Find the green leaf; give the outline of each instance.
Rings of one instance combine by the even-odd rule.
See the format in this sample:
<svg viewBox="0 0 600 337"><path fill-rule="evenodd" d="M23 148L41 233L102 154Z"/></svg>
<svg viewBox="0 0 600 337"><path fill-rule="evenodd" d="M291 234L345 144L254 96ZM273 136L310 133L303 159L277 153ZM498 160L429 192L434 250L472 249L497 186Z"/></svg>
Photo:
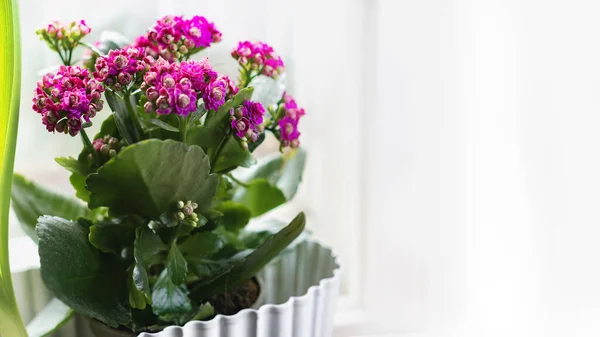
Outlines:
<svg viewBox="0 0 600 337"><path fill-rule="evenodd" d="M84 176L86 176L93 171L83 163L76 159L72 157L59 157L54 160L60 165L69 171L75 174L78 174Z"/></svg>
<svg viewBox="0 0 600 337"><path fill-rule="evenodd" d="M184 283L187 277L188 269L187 263L178 247L176 243L173 243L170 249L168 254L166 267L168 271L169 276L172 282L176 285L180 285Z"/></svg>
<svg viewBox="0 0 600 337"><path fill-rule="evenodd" d="M131 277L132 277L135 288L145 296L147 303L151 304L151 296L148 273L147 275L148 262L152 257L167 249L166 245L164 245L159 236L152 231L148 226L138 227L136 231L136 238L134 242L134 258L135 262ZM135 307L139 309L144 309L139 307ZM132 295L137 298L136 294ZM130 289L130 297L132 296Z"/></svg>
<svg viewBox="0 0 600 337"><path fill-rule="evenodd" d="M291 200L294 196L302 179L302 175L304 170L306 159L306 152L302 148L298 148L283 155L278 155L271 157L255 166L245 180L248 181L261 178L267 179L271 185L275 186L281 190L287 200ZM237 194L243 193L243 189L238 189Z"/></svg>
<svg viewBox="0 0 600 337"><path fill-rule="evenodd" d="M43 310L36 315L27 326L27 332L30 337L41 337L50 335L69 321L73 316L74 310L54 297L46 306Z"/></svg>
<svg viewBox="0 0 600 337"><path fill-rule="evenodd" d="M223 216L220 218L218 223L222 225L229 231L236 232L242 229L248 224L250 219L252 215L252 211L247 207L244 204L231 201L225 201L218 206L217 210L223 213Z"/></svg>
<svg viewBox="0 0 600 337"><path fill-rule="evenodd" d="M162 214L171 209L176 202L190 200L198 203L200 211L207 209L210 205L215 194L218 180L218 176L209 174L210 170L209 159L200 147L187 145L175 141L150 139L128 146L117 155L99 169L97 173L90 175L87 180L87 188L91 191L89 207L108 206L115 214L137 214L156 219Z"/></svg>
<svg viewBox="0 0 600 337"><path fill-rule="evenodd" d="M80 199L86 202L89 202L90 195L90 191L86 189L86 182L87 176L84 176L79 174L73 173L71 175L69 179L71 184L75 190L76 192L76 196Z"/></svg>
<svg viewBox="0 0 600 337"><path fill-rule="evenodd" d="M141 131L135 126L136 124L130 117L125 100L109 90L105 90L105 96L106 100L114 114L113 113L116 127L121 137L126 140L128 144L133 144L142 139Z"/></svg>
<svg viewBox="0 0 600 337"><path fill-rule="evenodd" d="M259 178L251 181L240 193L236 193L234 197L234 201L241 203L251 210L252 216L255 217L263 214L286 202L286 199L282 191L270 184L268 180L263 178Z"/></svg>
<svg viewBox="0 0 600 337"><path fill-rule="evenodd" d="M119 49L131 44L131 41L121 34L121 33L113 31L106 30L101 33L99 40L101 45L99 49L106 54L109 51L113 49Z"/></svg>
<svg viewBox="0 0 600 337"><path fill-rule="evenodd" d="M120 264L118 258L110 254L103 254L89 243L88 238L89 232L86 226L57 217L43 216L39 220L36 230L39 238L39 251L42 277L46 285L55 295L60 300L77 311L115 328L130 321L131 317L126 285L126 268Z"/></svg>
<svg viewBox="0 0 600 337"><path fill-rule="evenodd" d="M152 307L153 311L157 316L168 315L180 315L188 313L192 310L192 305L188 295L189 292L185 285L175 285L172 281L166 268L162 271L153 287L152 298Z"/></svg>
<svg viewBox="0 0 600 337"><path fill-rule="evenodd" d="M144 292L138 289L135 283L135 280L133 275L135 267L131 269L128 275L128 279L127 283L129 298L129 304L132 308L142 310L146 309L147 303L147 298ZM149 287L147 278L147 274L145 274L146 278L146 284ZM150 288L146 289L147 293L149 293L149 289Z"/></svg>
<svg viewBox="0 0 600 337"><path fill-rule="evenodd" d="M200 301L216 294L222 293L241 284L254 276L270 261L282 251L297 237L301 234L305 226L305 217L304 213L300 213L291 223L276 234L265 240L258 248L248 255L235 262L231 267L222 274L216 276L201 283L194 287L190 295L193 300Z"/></svg>
<svg viewBox="0 0 600 337"><path fill-rule="evenodd" d="M155 118L148 120L149 124L150 123L165 130L173 132L179 132L179 129L159 119Z"/></svg>
<svg viewBox="0 0 600 337"><path fill-rule="evenodd" d="M182 243L179 246L181 253L186 256L202 257L210 255L217 252L223 247L224 243L220 236L212 232L204 231L206 232L198 232L193 234L189 237Z"/></svg>
<svg viewBox="0 0 600 337"><path fill-rule="evenodd" d="M26 233L36 242L39 241L35 232L35 227L40 216L51 214L70 220L75 220L79 217L85 216L89 214L89 210L77 201L54 193L32 182L27 180L22 176L18 174L14 174L13 178L12 201L13 208L21 226Z"/></svg>
<svg viewBox="0 0 600 337"><path fill-rule="evenodd" d="M121 255L122 250L126 247L130 246L134 240L137 224L134 222L126 218L112 218L108 220L101 221L90 227L89 240L93 246L105 253L113 253L117 255Z"/></svg>
<svg viewBox="0 0 600 337"><path fill-rule="evenodd" d="M219 158L216 162L213 172L220 173L226 173L240 166L245 167L250 167L256 163L256 159L252 156L251 152L242 148L239 144L237 140L231 137L228 141L223 150Z"/></svg>
<svg viewBox="0 0 600 337"><path fill-rule="evenodd" d="M242 104L245 100L250 98L254 89L252 88L243 88L234 97L226 102L216 111L208 114L204 125L193 127L189 129L186 138L186 144L193 145L197 145L201 147L206 151L216 148L222 142L223 138L227 136L228 131L231 127L229 123L230 110Z"/></svg>
<svg viewBox="0 0 600 337"><path fill-rule="evenodd" d="M12 281L8 256L9 224L9 217L12 175L14 166L15 150L17 138L21 81L21 54L20 27L17 0L0 0L0 45L2 49L0 53L0 169L0 335L7 337L27 337L25 326L18 310L12 285Z"/></svg>

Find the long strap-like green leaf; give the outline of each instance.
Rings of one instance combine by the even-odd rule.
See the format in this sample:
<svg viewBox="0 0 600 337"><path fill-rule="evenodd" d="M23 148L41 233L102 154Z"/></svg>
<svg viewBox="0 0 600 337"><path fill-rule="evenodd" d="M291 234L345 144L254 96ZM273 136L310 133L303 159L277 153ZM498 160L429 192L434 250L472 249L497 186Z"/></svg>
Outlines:
<svg viewBox="0 0 600 337"><path fill-rule="evenodd" d="M27 337L27 333L16 303L10 271L8 249L8 216L10 204L11 189L17 133L21 78L21 62L20 29L17 5L17 0L0 0L0 335L4 337Z"/></svg>

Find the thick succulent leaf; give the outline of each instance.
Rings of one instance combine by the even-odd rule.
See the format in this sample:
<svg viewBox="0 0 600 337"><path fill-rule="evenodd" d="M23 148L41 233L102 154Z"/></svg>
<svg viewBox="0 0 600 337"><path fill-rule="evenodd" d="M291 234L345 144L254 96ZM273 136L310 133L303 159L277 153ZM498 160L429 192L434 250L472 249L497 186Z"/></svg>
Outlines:
<svg viewBox="0 0 600 337"><path fill-rule="evenodd" d="M86 165L80 161L72 157L59 157L54 160L60 165L69 171L75 174L79 174L83 176L86 176L93 171Z"/></svg>
<svg viewBox="0 0 600 337"><path fill-rule="evenodd" d="M150 139L131 145L122 150L119 154L101 167L97 173L89 175L87 181L87 188L91 191L89 207L108 206L113 213L128 214L137 214L156 219L162 214L172 209L176 202L190 200L196 202L199 206L200 211L207 209L210 205L215 194L218 180L218 176L209 174L210 170L209 158L205 154L200 147L187 145L175 141Z"/></svg>
<svg viewBox="0 0 600 337"><path fill-rule="evenodd" d="M113 31L106 30L101 33L99 41L100 45L99 49L106 54L109 51L113 49L119 49L128 45L132 42L120 33Z"/></svg>
<svg viewBox="0 0 600 337"><path fill-rule="evenodd" d="M138 293L142 293L145 297L146 303L151 304L151 296L149 280L147 271L148 265L148 260L168 248L164 245L159 236L153 232L150 228L146 226L136 228L136 237L134 243L134 259L135 261L131 276L135 289L130 289L130 303L132 295L134 298L134 303L139 304L139 298ZM145 305L141 305L137 306L131 306L138 309L144 309Z"/></svg>
<svg viewBox="0 0 600 337"><path fill-rule="evenodd" d="M182 243L179 246L180 250L184 256L203 257L208 256L215 253L220 250L224 246L224 242L220 236L212 232L206 231L202 232L198 232L193 234L189 237Z"/></svg>
<svg viewBox="0 0 600 337"><path fill-rule="evenodd" d="M218 224L222 225L229 231L236 232L242 229L248 224L251 217L252 213L251 209L245 206L244 204L231 201L226 201L218 205L217 210L223 213L223 216L218 220Z"/></svg>
<svg viewBox="0 0 600 337"><path fill-rule="evenodd" d="M253 217L259 216L286 202L286 199L282 191L278 188L270 184L268 180L264 178L259 178L251 181L248 185L243 187L243 191L235 194L234 199L237 202L245 206L250 210Z"/></svg>
<svg viewBox="0 0 600 337"><path fill-rule="evenodd" d="M90 192L86 187L86 182L87 176L85 176L78 174L74 173L70 176L69 180L71 184L75 190L76 194L76 197L86 202L89 202Z"/></svg>
<svg viewBox="0 0 600 337"><path fill-rule="evenodd" d="M216 112L212 112L207 115L204 125L190 128L187 133L186 140L186 144L193 145L197 145L201 147L206 151L216 148L224 139L232 126L228 123L231 109L243 104L244 100L248 99L252 96L253 88L244 88L237 93L234 97L223 104Z"/></svg>
<svg viewBox="0 0 600 337"><path fill-rule="evenodd" d="M235 138L231 137L228 141L223 150L219 158L215 163L214 167L213 172L220 173L226 173L240 166L248 168L255 164L256 164L256 159L252 155L250 151L243 149Z"/></svg>
<svg viewBox="0 0 600 337"><path fill-rule="evenodd" d="M242 186L238 186L234 194L233 200L242 203L251 209L254 217L260 215L292 199L295 195L302 179L306 158L306 152L302 149L297 149L282 155L276 155L260 163L251 169L244 180L248 182L248 187Z"/></svg>
<svg viewBox="0 0 600 337"><path fill-rule="evenodd" d="M120 256L123 248L130 246L133 241L134 241L137 224L130 219L124 218L111 218L106 220L98 222L90 227L89 240L91 244L98 249L105 253L113 253Z"/></svg>
<svg viewBox="0 0 600 337"><path fill-rule="evenodd" d="M27 332L30 337L41 337L50 335L70 320L73 316L74 310L56 298L53 298L42 311L37 314L27 325Z"/></svg>
<svg viewBox="0 0 600 337"><path fill-rule="evenodd" d="M294 196L302 179L304 169L306 160L306 150L299 148L282 155L278 154L268 158L252 168L249 174L244 180L249 181L261 178L267 179L271 185L275 186L281 190L287 200L291 200ZM238 189L238 193L243 192L243 189Z"/></svg>
<svg viewBox="0 0 600 337"><path fill-rule="evenodd" d="M42 277L46 285L56 296L60 300L77 311L113 327L128 323L131 317L126 284L126 269L113 254L103 254L89 243L88 239L89 231L87 226L56 217L45 216L40 218L36 229L39 239L39 251Z"/></svg>
<svg viewBox="0 0 600 337"><path fill-rule="evenodd" d="M172 281L167 270L165 268L159 276L153 288L152 297L152 307L153 311L157 316L168 315L182 315L192 311L192 305L188 295L189 292L185 285L175 285Z"/></svg>
<svg viewBox="0 0 600 337"><path fill-rule="evenodd" d="M70 220L75 220L80 217L88 215L89 211L86 207L76 200L62 196L51 191L26 179L22 176L18 174L13 174L12 203L13 208L21 226L25 232L37 243L38 240L35 229L39 217L45 215L53 215Z"/></svg>
<svg viewBox="0 0 600 337"><path fill-rule="evenodd" d="M193 300L200 301L209 297L212 295L222 293L239 285L256 275L263 267L283 250L296 238L301 234L305 226L305 217L304 213L300 213L291 223L276 234L268 238L257 248L253 252L242 258L234 262L232 266L223 273L207 280L194 287L190 295Z"/></svg>
<svg viewBox="0 0 600 337"><path fill-rule="evenodd" d="M249 85L255 89L252 96L252 100L259 102L266 108L268 106L277 104L282 97L286 87L286 73L280 75L277 79L262 75L258 76L251 81Z"/></svg>
<svg viewBox="0 0 600 337"><path fill-rule="evenodd" d="M161 120L156 118L153 118L148 121L149 123L154 125L165 130L173 132L179 132L179 129Z"/></svg>
<svg viewBox="0 0 600 337"><path fill-rule="evenodd" d="M188 269L187 263L178 247L176 243L172 243L169 253L167 257L167 262L166 267L168 271L169 276L172 282L176 285L180 285L184 283L187 277Z"/></svg>

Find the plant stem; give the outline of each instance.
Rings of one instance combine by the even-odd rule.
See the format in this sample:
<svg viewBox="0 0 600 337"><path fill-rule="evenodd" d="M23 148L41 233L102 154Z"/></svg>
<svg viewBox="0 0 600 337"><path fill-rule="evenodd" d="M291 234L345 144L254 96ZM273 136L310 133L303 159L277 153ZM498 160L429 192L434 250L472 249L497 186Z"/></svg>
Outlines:
<svg viewBox="0 0 600 337"><path fill-rule="evenodd" d="M248 188L248 184L245 183L241 181L234 177L231 173L227 173L226 176L227 176L233 181L237 184L245 188Z"/></svg>
<svg viewBox="0 0 600 337"><path fill-rule="evenodd" d="M100 159L97 152L94 147L87 134L84 128L83 127L80 131L81 137L85 147L86 147L91 154L94 160L94 163L99 167L101 166Z"/></svg>
<svg viewBox="0 0 600 337"><path fill-rule="evenodd" d="M138 116L137 116L133 107L130 100L131 94L128 89L124 91L123 99L125 102L128 113L133 124L137 131L137 133L139 137L137 138L141 138L142 133L142 129Z"/></svg>
<svg viewBox="0 0 600 337"><path fill-rule="evenodd" d="M186 140L186 138L188 117L186 116L180 116L179 121L179 128L181 136L181 140L184 144Z"/></svg>
<svg viewBox="0 0 600 337"><path fill-rule="evenodd" d="M222 140L213 154L210 161L211 171L213 170L216 162L217 162L218 158L221 154L226 144L229 139L231 134L229 130L228 129L225 136Z"/></svg>

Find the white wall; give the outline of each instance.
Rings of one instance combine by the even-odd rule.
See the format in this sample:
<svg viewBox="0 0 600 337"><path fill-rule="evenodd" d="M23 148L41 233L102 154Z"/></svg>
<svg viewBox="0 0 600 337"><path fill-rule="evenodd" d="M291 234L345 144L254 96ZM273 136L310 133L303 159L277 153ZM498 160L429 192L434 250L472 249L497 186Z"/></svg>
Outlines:
<svg viewBox="0 0 600 337"><path fill-rule="evenodd" d="M160 1L128 2L111 0L92 7L85 2L22 0L21 7L41 10L22 10L24 35L24 100L16 169L67 189L66 176L51 160L55 156L72 154L79 140L44 133L37 116L27 109L37 70L52 63L32 33L35 26L49 20L85 17L97 32L107 26L131 34L150 24L159 13L200 13L214 20L226 37L211 56L225 55L238 38L263 39L273 44L288 64L291 90L309 113L302 125L304 144L309 151L309 169L295 206L307 209L314 234L335 247L346 263L345 308L357 309L358 315L340 325L338 336L413 331L442 336L594 336L600 334L600 293L599 246L600 161L596 152L600 141L600 46L598 42L600 2L589 0L404 0L360 0ZM120 14L133 9L142 11L131 19Z"/></svg>

